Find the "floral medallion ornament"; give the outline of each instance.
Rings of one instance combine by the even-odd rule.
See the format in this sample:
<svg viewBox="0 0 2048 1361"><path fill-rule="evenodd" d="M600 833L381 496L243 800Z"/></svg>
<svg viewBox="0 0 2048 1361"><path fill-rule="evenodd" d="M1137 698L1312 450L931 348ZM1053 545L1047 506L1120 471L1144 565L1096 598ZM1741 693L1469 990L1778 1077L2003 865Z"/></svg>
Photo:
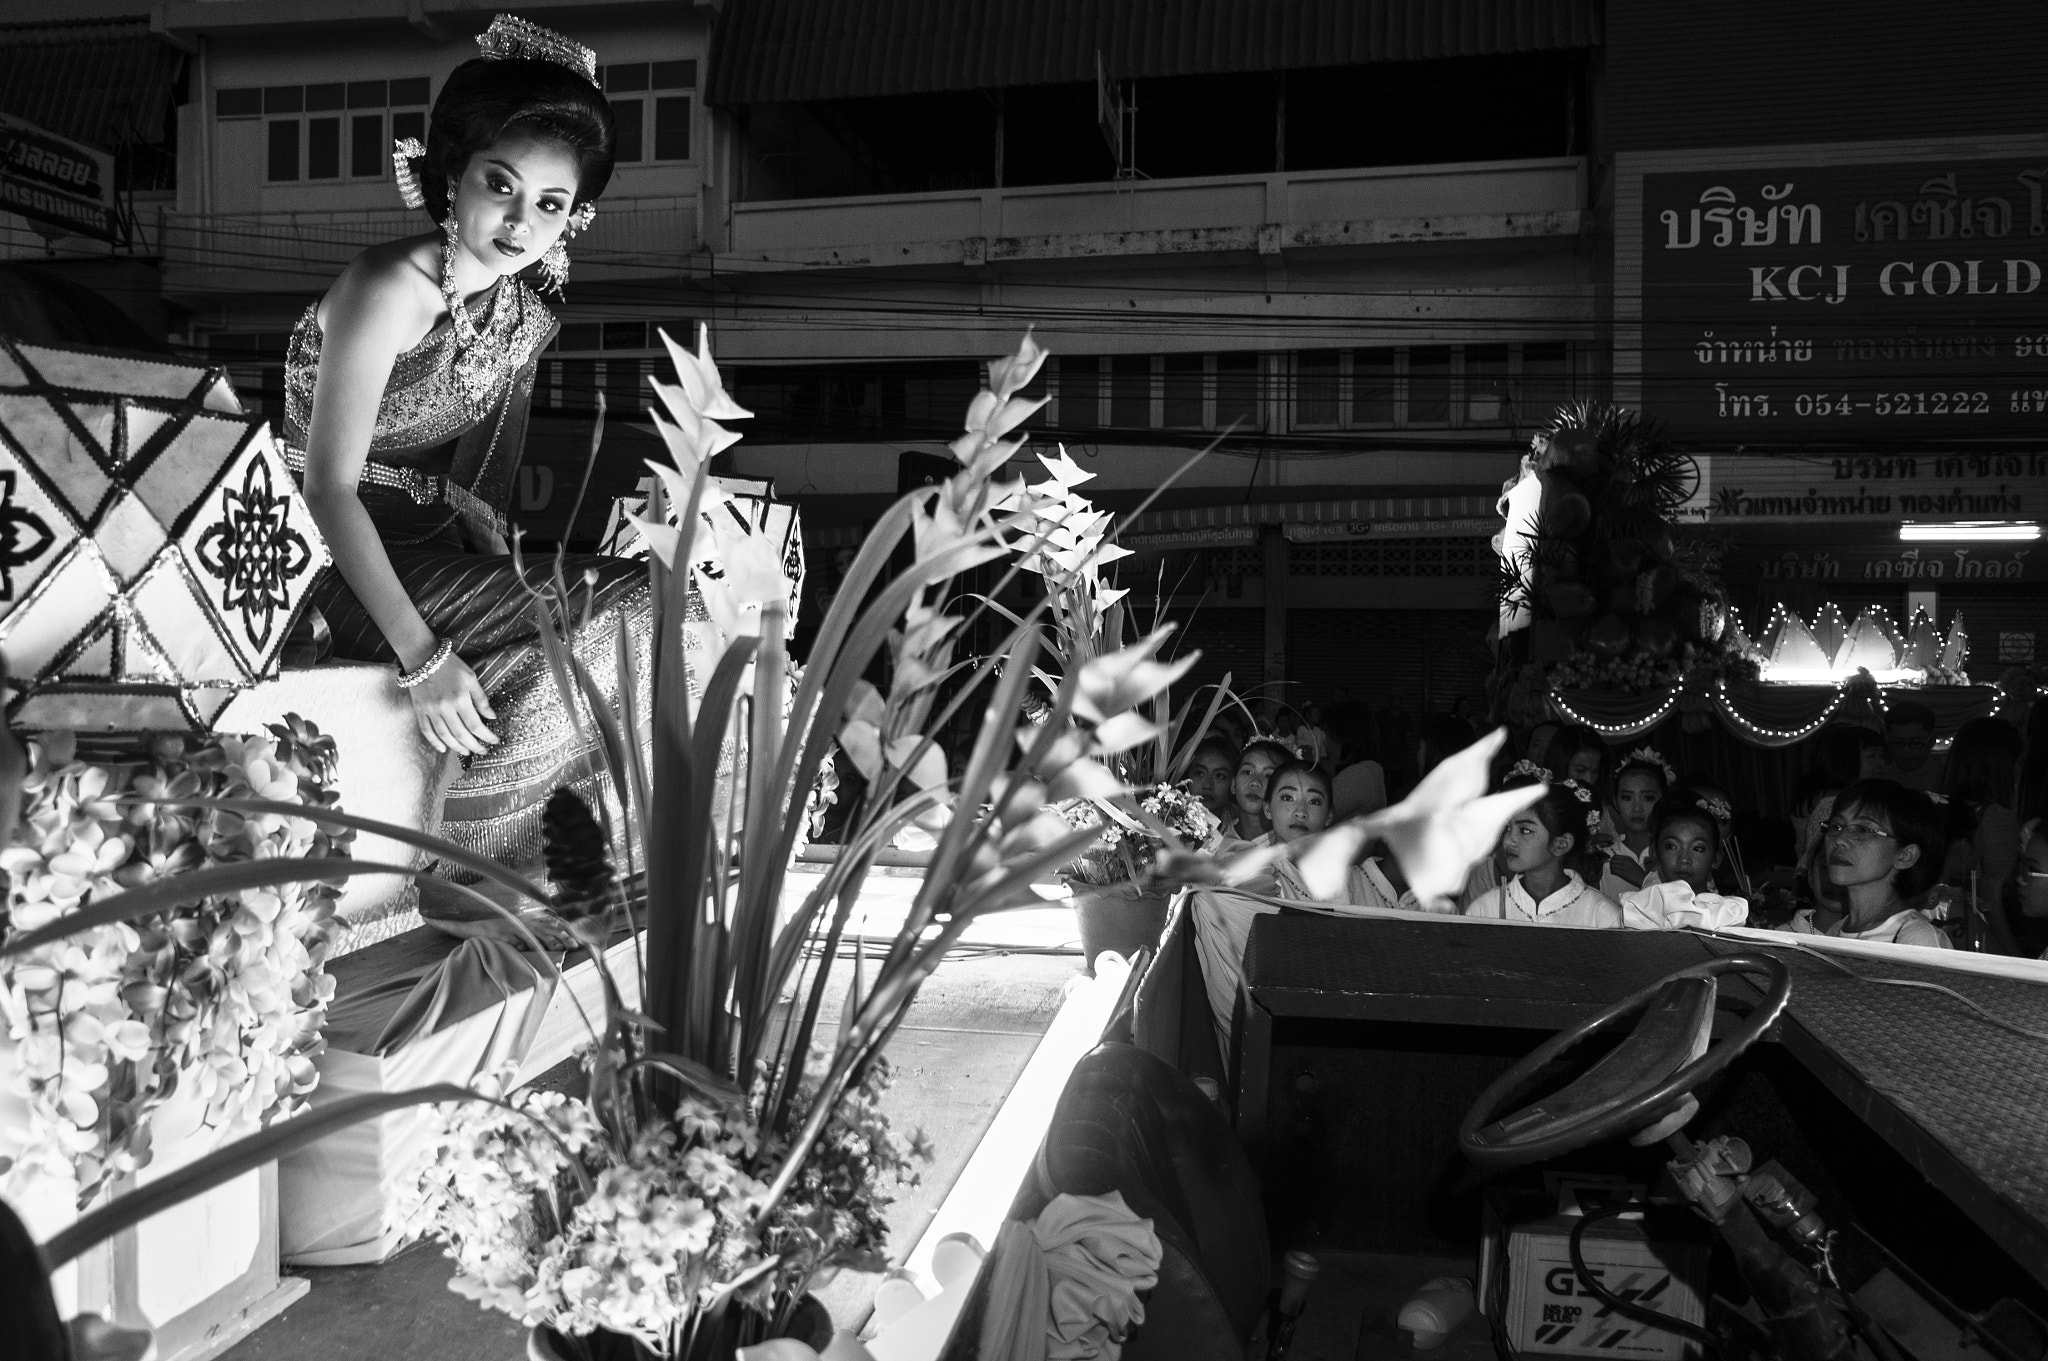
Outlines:
<svg viewBox="0 0 2048 1361"><path fill-rule="evenodd" d="M306 537L290 526L291 501L273 491L270 465L259 458L248 461L241 489L225 488L220 492L220 518L206 528L198 543L199 563L220 581L219 603L224 611L239 611L244 630L260 647L269 641L279 613L291 607L290 583L304 575L313 555Z"/></svg>
<svg viewBox="0 0 2048 1361"><path fill-rule="evenodd" d="M273 675L290 623L329 556L265 424L248 417L219 368L18 342L0 336L0 652L6 659L5 717L16 728L92 732L205 731L235 691Z"/></svg>

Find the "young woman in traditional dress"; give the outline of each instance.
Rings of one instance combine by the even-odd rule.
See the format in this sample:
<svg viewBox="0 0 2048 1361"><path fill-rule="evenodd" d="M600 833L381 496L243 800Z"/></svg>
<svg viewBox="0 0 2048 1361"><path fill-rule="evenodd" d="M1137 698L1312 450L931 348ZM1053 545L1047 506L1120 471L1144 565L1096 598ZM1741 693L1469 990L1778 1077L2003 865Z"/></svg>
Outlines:
<svg viewBox="0 0 2048 1361"><path fill-rule="evenodd" d="M558 326L523 272L557 289L568 271L564 240L589 222L612 173L616 133L589 48L505 15L477 40L485 53L450 74L431 112L426 143L402 142L394 159L409 204L426 208L437 229L364 251L298 323L287 354L285 444L337 568L313 595L341 659L394 662L423 740L462 765L445 798L439 832L455 844L527 871L541 864L540 808L558 785L577 787L593 802L608 796L593 739L578 737L539 646L529 589L551 580L552 559L528 561L525 581L507 551L506 507L523 446L536 361ZM615 637L630 629L648 659L649 584L641 562L571 554L561 564L582 623L571 644L601 685L616 692ZM422 915L455 935L510 932L503 920L432 879L420 881ZM558 944L559 928L536 913L528 923Z"/></svg>

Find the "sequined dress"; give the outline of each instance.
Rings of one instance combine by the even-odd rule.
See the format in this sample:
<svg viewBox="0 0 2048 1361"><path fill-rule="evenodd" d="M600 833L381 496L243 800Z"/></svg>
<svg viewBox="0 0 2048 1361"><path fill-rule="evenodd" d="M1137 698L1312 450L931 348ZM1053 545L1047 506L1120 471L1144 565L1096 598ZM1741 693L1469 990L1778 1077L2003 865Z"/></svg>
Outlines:
<svg viewBox="0 0 2048 1361"><path fill-rule="evenodd" d="M623 826L593 735L579 740L544 659L527 593L511 558L498 550L505 536L505 511L523 447L537 357L556 331L556 321L530 287L508 278L466 305L481 337L468 375L458 375L453 329L446 317L417 345L396 358L381 401L358 494L377 526L395 572L430 629L473 668L491 701L499 743L467 761L445 796L439 835L466 849L510 865L532 866L541 860L540 811L549 794L564 784L609 807L615 826ZM571 644L618 713L617 635L630 629L638 657L649 658L650 588L643 562L573 553L562 562L566 582L592 581L590 614ZM301 473L323 337L315 305L308 308L291 336L285 371L287 460ZM397 660L379 628L334 568L311 595L329 626L336 658L383 663ZM549 570L551 557L527 561L529 572ZM638 712L649 713L643 665ZM495 359L480 372L473 364L478 351Z"/></svg>

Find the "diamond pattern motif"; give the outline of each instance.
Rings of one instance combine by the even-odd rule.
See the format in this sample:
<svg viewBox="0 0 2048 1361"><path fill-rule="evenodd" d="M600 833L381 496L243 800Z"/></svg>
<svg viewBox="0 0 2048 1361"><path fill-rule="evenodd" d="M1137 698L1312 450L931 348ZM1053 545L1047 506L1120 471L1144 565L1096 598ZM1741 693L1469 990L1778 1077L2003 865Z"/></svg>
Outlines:
<svg viewBox="0 0 2048 1361"><path fill-rule="evenodd" d="M27 729L63 727L108 731L204 730L232 693L273 674L292 619L329 557L266 425L246 417L219 369L20 343L0 335L0 652L7 662L6 718Z"/></svg>

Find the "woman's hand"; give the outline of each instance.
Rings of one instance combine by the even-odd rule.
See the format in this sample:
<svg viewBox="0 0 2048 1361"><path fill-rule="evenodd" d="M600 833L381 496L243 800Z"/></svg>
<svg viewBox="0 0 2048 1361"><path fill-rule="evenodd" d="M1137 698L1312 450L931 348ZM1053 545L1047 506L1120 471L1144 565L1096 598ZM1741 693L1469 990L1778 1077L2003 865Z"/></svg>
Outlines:
<svg viewBox="0 0 2048 1361"><path fill-rule="evenodd" d="M432 674L407 690L420 732L437 752L454 752L470 755L481 754L500 739L487 724L497 717L479 680L460 656L451 654Z"/></svg>

